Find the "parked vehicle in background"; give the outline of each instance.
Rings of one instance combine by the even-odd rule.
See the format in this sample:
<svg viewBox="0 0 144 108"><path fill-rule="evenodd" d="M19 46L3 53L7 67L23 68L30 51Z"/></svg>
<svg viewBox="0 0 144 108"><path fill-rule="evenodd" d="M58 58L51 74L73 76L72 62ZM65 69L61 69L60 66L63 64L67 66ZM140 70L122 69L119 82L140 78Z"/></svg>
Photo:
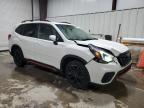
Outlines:
<svg viewBox="0 0 144 108"><path fill-rule="evenodd" d="M123 73L129 70L131 66L131 54L128 48L122 44L110 41L99 39L94 38L76 26L68 23L61 23L45 21L27 21L19 24L15 29L11 35L9 35L9 50L14 60L15 64L19 67L21 67L30 62L44 66L48 65L61 71L67 79L73 86L77 88L86 89L91 81L92 82L97 84L102 85L110 84L118 75Z"/></svg>

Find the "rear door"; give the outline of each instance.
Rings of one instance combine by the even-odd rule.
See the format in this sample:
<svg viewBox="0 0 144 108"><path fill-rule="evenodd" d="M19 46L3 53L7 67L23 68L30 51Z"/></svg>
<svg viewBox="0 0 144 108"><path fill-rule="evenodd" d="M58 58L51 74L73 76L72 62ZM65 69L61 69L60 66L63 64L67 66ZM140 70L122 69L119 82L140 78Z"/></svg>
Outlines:
<svg viewBox="0 0 144 108"><path fill-rule="evenodd" d="M19 36L18 36L20 41L20 45L24 54L25 58L30 59L34 59L34 54L35 54L33 50L34 46L34 42L35 42L38 36L38 24L32 24L34 23L30 24L25 24L18 28L20 29L21 27L21 31L19 32Z"/></svg>

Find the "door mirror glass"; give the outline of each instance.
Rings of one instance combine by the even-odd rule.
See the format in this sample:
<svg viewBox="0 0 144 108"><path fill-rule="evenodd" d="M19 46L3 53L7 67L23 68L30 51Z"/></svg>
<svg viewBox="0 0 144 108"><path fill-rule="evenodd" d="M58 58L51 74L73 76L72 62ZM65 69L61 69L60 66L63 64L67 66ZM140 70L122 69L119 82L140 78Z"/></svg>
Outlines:
<svg viewBox="0 0 144 108"><path fill-rule="evenodd" d="M50 34L49 39L55 42L56 40L56 36L55 35L51 35Z"/></svg>

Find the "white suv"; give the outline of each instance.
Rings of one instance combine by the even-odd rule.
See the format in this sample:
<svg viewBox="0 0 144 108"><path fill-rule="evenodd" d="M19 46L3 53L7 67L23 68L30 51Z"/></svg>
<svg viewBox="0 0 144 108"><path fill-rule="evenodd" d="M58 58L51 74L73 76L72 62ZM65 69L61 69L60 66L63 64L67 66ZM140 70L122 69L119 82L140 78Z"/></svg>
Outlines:
<svg viewBox="0 0 144 108"><path fill-rule="evenodd" d="M9 42L9 50L14 59L15 64L19 67L23 66L27 63L33 63L37 65L44 66L48 66L56 69L63 73L68 80L74 87L83 89L87 87L90 82L95 83L101 85L109 84L119 75L129 70L131 66L131 54L128 48L122 44L110 41L99 39L94 38L76 26L68 23L60 23L45 21L26 21L19 24L11 35L8 36Z"/></svg>

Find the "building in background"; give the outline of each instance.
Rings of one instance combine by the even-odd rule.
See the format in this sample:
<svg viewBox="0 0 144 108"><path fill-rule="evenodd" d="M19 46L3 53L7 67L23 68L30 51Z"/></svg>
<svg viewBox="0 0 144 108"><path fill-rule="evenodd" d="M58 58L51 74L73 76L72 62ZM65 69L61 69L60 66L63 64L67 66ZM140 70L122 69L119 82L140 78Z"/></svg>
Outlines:
<svg viewBox="0 0 144 108"><path fill-rule="evenodd" d="M119 26L121 23L120 35L121 37L136 38L143 38L144 36L144 0L4 0L0 0L0 15L1 13L0 22L0 50L3 49L7 49L8 47L8 42L7 38L8 34L10 34L12 30L15 25L23 20L26 20L34 18L35 19L42 19L46 18L52 21L63 22L69 22L81 27L82 28L86 31L93 35L102 34L112 35L113 36L113 40L116 40L117 35ZM33 5L32 6L32 1L33 1Z"/></svg>
<svg viewBox="0 0 144 108"><path fill-rule="evenodd" d="M27 20L32 19L32 4L31 0L0 0L0 50L4 50L8 49L8 34L10 34L15 26L20 22L24 20ZM33 8L34 18L39 18L39 0L34 0L33 4Z"/></svg>
<svg viewBox="0 0 144 108"><path fill-rule="evenodd" d="M48 8L47 12L49 20L61 22L65 21L73 23L78 26L79 26L88 32L89 32L94 35L101 34L113 35L112 36L115 41L118 33L119 26L121 23L120 35L121 37L136 38L143 38L144 36L144 0L49 0L48 4ZM113 11L112 8L116 8Z"/></svg>

